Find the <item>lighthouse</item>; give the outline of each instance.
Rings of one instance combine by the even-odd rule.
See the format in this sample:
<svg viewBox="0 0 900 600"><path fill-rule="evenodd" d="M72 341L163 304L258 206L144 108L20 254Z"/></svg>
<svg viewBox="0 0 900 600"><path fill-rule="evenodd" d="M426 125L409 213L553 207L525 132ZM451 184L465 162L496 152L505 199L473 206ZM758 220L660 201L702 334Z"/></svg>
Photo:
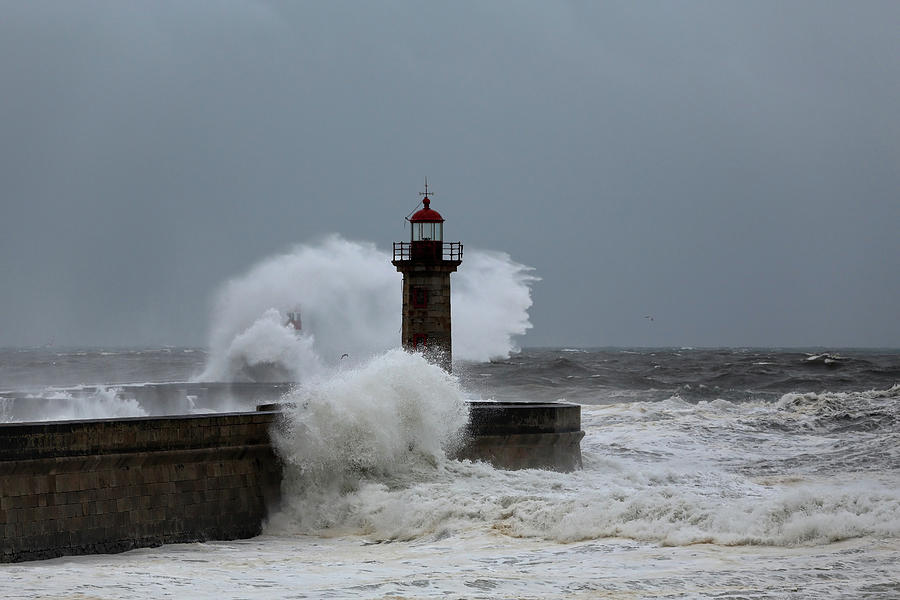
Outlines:
<svg viewBox="0 0 900 600"><path fill-rule="evenodd" d="M422 202L423 207L409 218L410 230L409 242L394 242L392 263L403 275L402 298L402 345L406 350L424 353L426 357L450 372L452 359L450 274L456 271L461 262L463 249L461 242L443 242L444 218L430 206L431 202L426 178Z"/></svg>

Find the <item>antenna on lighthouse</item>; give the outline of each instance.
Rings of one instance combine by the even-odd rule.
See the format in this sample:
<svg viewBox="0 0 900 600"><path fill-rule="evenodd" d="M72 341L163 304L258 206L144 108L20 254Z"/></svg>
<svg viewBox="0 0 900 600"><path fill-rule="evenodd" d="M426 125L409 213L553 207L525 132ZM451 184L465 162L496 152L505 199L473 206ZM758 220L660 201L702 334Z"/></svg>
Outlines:
<svg viewBox="0 0 900 600"><path fill-rule="evenodd" d="M423 197L423 200L428 199L431 194L428 187L427 176L425 176L425 184L424 182L425 191L417 194ZM410 217L413 213L417 211L422 204L421 200L410 212L405 218L404 220L408 222Z"/></svg>
<svg viewBox="0 0 900 600"><path fill-rule="evenodd" d="M424 177L425 181L424 186L425 190L424 192L420 192L419 195L425 197L429 197L430 195L428 187L427 176Z"/></svg>

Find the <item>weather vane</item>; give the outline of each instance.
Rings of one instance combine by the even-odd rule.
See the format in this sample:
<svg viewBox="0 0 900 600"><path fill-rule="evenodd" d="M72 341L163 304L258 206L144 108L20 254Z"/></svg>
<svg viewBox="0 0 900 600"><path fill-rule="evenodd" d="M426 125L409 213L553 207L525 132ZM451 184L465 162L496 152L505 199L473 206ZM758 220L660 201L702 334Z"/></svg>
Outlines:
<svg viewBox="0 0 900 600"><path fill-rule="evenodd" d="M427 175L425 178L425 185L424 183L425 190L423 193L419 193L419 195L425 197L429 197L430 195L429 188L428 190Z"/></svg>
<svg viewBox="0 0 900 600"><path fill-rule="evenodd" d="M428 199L432 192L430 192L428 187L427 176L425 176L425 182L424 186L426 191L417 194L423 197L423 199ZM411 212L405 217L404 221L407 222L409 221L409 217L415 212L422 203L421 200Z"/></svg>

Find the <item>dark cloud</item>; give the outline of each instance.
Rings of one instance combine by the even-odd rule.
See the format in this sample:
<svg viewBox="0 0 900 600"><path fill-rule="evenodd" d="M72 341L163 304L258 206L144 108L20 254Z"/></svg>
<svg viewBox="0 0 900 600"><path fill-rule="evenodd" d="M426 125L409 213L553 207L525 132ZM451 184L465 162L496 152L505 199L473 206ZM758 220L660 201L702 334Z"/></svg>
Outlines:
<svg viewBox="0 0 900 600"><path fill-rule="evenodd" d="M333 231L386 246L403 235L402 218L415 204L422 176L431 177L450 236L472 246L504 250L539 273L529 344L604 345L822 345L897 346L900 342L900 241L900 55L900 6L894 2L690 3L356 3L125 2L0 3L0 344L203 344L211 292L223 281L270 253Z"/></svg>

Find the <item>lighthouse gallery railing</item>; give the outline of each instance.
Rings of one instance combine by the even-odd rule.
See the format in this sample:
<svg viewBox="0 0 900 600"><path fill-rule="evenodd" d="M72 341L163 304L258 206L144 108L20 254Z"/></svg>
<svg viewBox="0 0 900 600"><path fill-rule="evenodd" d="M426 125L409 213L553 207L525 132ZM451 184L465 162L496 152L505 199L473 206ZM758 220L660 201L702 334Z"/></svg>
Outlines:
<svg viewBox="0 0 900 600"><path fill-rule="evenodd" d="M419 241L415 242L393 242L393 261L405 261L414 258L418 259L422 258L434 260L461 261L463 253L463 244L459 242L442 242Z"/></svg>

